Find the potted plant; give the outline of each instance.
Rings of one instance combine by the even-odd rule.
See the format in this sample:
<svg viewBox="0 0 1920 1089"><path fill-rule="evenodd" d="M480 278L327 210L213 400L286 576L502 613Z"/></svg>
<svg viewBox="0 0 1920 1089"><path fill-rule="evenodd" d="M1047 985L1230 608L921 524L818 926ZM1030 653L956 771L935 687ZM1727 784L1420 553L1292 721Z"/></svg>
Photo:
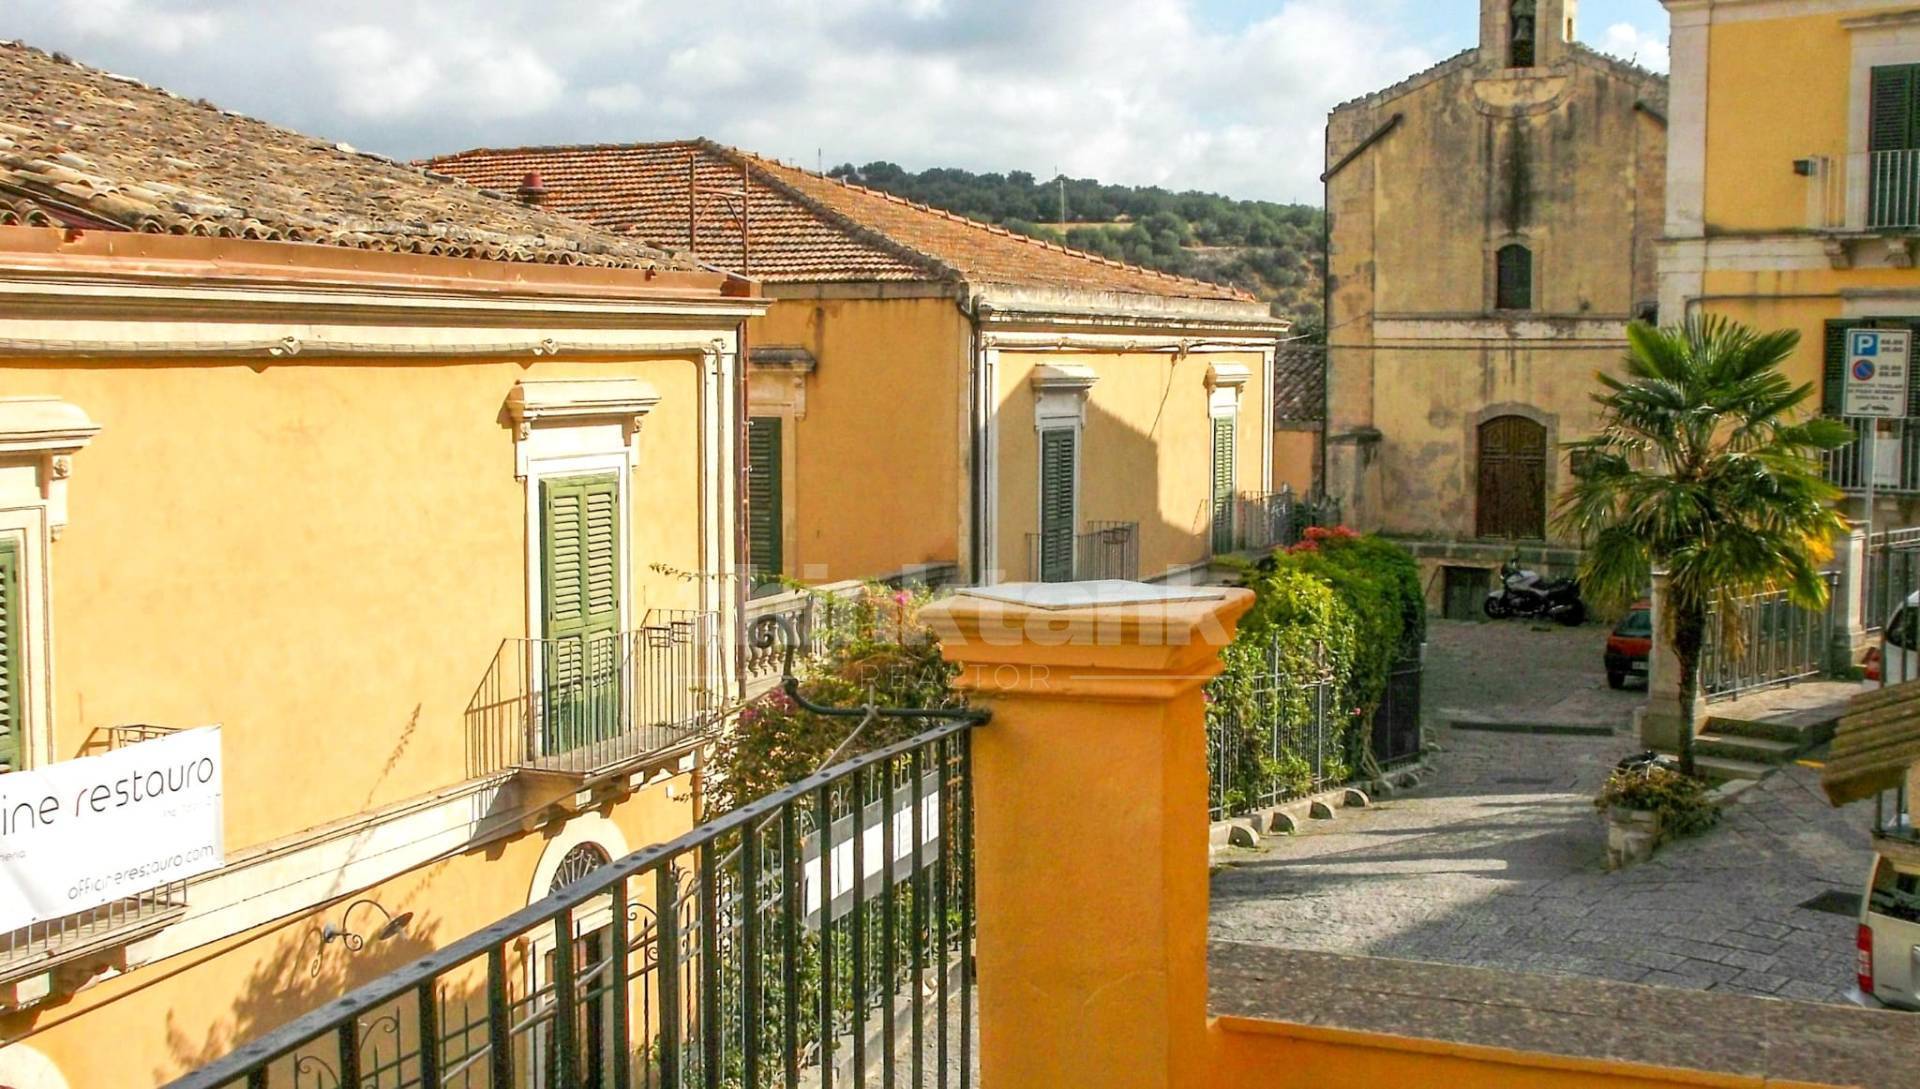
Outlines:
<svg viewBox="0 0 1920 1089"><path fill-rule="evenodd" d="M1708 798L1706 785L1700 780L1656 763L1643 763L1613 770L1594 802L1607 818L1609 868L1616 869L1647 859L1661 843L1709 828L1718 818L1718 807Z"/></svg>

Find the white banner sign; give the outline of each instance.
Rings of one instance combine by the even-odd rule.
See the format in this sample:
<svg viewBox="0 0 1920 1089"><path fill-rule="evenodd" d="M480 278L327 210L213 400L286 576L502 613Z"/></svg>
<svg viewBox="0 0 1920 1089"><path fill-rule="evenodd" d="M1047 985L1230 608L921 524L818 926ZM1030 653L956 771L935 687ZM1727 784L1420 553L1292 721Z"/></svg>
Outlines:
<svg viewBox="0 0 1920 1089"><path fill-rule="evenodd" d="M1911 333L1905 330L1852 329L1846 332L1846 357L1847 371L1842 415L1880 418L1901 418L1907 416Z"/></svg>
<svg viewBox="0 0 1920 1089"><path fill-rule="evenodd" d="M217 726L182 731L96 756L0 775L0 933L81 912L219 868L223 864L221 731Z"/></svg>

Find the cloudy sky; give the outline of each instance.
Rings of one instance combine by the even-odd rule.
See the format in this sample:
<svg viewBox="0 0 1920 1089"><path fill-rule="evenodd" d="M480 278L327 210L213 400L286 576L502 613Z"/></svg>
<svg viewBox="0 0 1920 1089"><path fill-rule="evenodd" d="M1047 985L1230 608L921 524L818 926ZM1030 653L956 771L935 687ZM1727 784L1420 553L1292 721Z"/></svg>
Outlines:
<svg viewBox="0 0 1920 1089"><path fill-rule="evenodd" d="M301 130L403 158L475 146L659 139L703 135L809 166L888 159L908 167L951 166L1205 189L1242 197L1317 201L1323 116L1330 105L1394 81L1473 43L1478 7L1469 0L693 0L3 0L0 38L14 38ZM1584 0L1579 35L1593 45L1664 71L1667 17L1657 0Z"/></svg>

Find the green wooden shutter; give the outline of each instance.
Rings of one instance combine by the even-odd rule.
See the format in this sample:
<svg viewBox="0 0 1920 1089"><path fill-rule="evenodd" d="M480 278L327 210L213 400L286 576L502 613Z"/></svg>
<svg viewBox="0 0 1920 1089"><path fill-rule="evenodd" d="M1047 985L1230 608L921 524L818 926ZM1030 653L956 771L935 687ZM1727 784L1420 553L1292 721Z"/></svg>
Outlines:
<svg viewBox="0 0 1920 1089"><path fill-rule="evenodd" d="M20 660L20 555L18 545L12 541L0 541L0 771L10 771L19 767L20 745L22 730Z"/></svg>
<svg viewBox="0 0 1920 1089"><path fill-rule="evenodd" d="M543 481L544 633L542 668L544 689L543 748L547 754L569 751L618 732L620 648L620 507L617 475L560 478Z"/></svg>
<svg viewBox="0 0 1920 1089"><path fill-rule="evenodd" d="M1235 420L1231 417L1214 417L1212 421L1213 433L1212 460L1212 506L1213 510L1212 551L1217 554L1232 552L1234 542L1233 526L1235 482Z"/></svg>
<svg viewBox="0 0 1920 1089"><path fill-rule="evenodd" d="M1871 74L1869 151L1903 150L1915 147L1915 98L1920 92L1920 64L1873 67Z"/></svg>
<svg viewBox="0 0 1920 1089"><path fill-rule="evenodd" d="M1039 565L1041 582L1073 581L1073 566L1076 468L1076 433L1070 428L1050 428L1041 432L1041 473Z"/></svg>
<svg viewBox="0 0 1920 1089"><path fill-rule="evenodd" d="M775 586L784 566L782 550L782 493L783 489L782 422L779 417L756 417L749 420L748 449L748 490L749 568L756 586Z"/></svg>

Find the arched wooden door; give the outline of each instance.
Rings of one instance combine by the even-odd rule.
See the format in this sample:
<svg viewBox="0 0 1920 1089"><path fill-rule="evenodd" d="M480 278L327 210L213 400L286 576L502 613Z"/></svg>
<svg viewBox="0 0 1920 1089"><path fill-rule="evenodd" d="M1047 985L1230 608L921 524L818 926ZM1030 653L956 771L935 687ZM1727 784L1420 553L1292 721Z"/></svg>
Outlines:
<svg viewBox="0 0 1920 1089"><path fill-rule="evenodd" d="M1481 424L1478 434L1477 535L1484 537L1538 539L1545 537L1546 491L1546 428L1522 416L1500 416Z"/></svg>

